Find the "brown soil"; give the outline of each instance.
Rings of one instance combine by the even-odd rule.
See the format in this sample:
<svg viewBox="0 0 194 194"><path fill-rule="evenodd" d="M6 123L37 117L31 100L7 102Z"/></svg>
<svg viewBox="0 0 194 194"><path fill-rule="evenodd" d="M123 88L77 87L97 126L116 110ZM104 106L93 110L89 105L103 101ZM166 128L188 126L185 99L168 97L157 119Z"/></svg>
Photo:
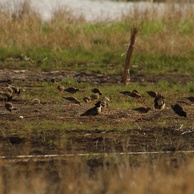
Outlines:
<svg viewBox="0 0 194 194"><path fill-rule="evenodd" d="M85 72L71 71L62 71L42 72L38 72L23 70L0 70L0 83L9 82L15 82L13 83L20 82L43 82L41 81L55 82L71 78L78 82L87 82L93 85L97 85L104 84L104 83L109 84L120 83L121 78L120 75L113 75L115 74L109 75L89 72L83 71ZM152 82L156 83L159 81L167 81L170 83L182 84L186 84L188 82L192 82L194 81L194 77L193 76L183 75L172 73L168 73L170 74L162 74L154 75L150 76L149 74L145 74L131 75L131 82L137 82L142 83L146 81L147 82Z"/></svg>
<svg viewBox="0 0 194 194"><path fill-rule="evenodd" d="M0 107L1 120L0 123L3 129L7 128L7 132L3 130L0 136L0 155L6 156L27 155L78 153L96 153L123 152L127 151L134 152L170 151L187 150L193 150L194 144L193 140L194 132L192 129L182 129L181 126L173 126L169 128L154 125L154 121L159 119L162 115L166 122L170 122L173 116L177 120L186 119L191 123L193 116L191 113L188 118L180 118L174 115L172 110L157 111L156 113L150 112L144 116L140 116L131 110L107 109L102 114L94 118L81 117L78 115L84 111L86 107L73 108L67 105L63 106L61 111L51 113L55 109L57 104L52 101L42 108L37 112L33 112L28 102L24 99L15 99L13 103L22 104L22 110L17 110L17 114L11 114L5 111L3 107ZM57 82L68 78L72 78L79 82L88 82L95 85L120 83L120 76L116 75L106 75L88 72L65 71L45 72L33 72L18 70L0 70L0 85L5 85L5 83L12 82L17 85L24 83L27 85L33 82L39 83L44 81L51 82ZM76 122L80 127L83 123L92 122L96 123L96 130L84 130L70 129L65 131L57 130L47 130L47 129L31 132L21 135L16 131L21 129L16 126L12 132L9 129L10 122L17 123L19 116L24 116L26 121L38 123L38 121L46 119L55 122L59 121L64 122ZM185 76L175 75L160 75L152 77L148 75L139 75L131 77L131 81L138 82L143 85L145 82L156 82L159 80L167 80L171 83L185 84L188 80L190 81L194 78ZM117 130L117 127L127 122L134 122L134 129L122 130ZM110 124L115 127L111 130L98 130L98 123ZM143 122L144 128L140 127ZM20 123L22 123L22 117Z"/></svg>

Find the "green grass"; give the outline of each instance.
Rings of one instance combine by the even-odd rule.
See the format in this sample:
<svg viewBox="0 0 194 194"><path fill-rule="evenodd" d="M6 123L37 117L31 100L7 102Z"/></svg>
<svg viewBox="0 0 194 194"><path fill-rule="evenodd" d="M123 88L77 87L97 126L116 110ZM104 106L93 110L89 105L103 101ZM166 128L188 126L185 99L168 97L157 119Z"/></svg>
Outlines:
<svg viewBox="0 0 194 194"><path fill-rule="evenodd" d="M126 52L130 38L131 28L135 25L139 29L136 40L133 54L131 62L130 72L133 77L144 75L148 78L154 78L158 76L164 77L164 79L159 79L152 83L142 80L139 82L131 82L126 86L119 84L98 84L103 94L111 98L110 108L115 109L126 110L145 105L148 106L153 106L153 99L148 97L146 93L147 90L153 90L161 93L171 100L176 93L175 100L186 95L191 95L194 90L193 83L187 79L179 82L179 76L185 76L186 78L194 74L193 55L194 46L192 42L193 38L194 25L194 21L189 10L187 14L184 18L169 8L165 17L157 18L147 16L138 18L134 16L126 16L120 22L88 23L83 20L75 19L67 21L62 17L48 22L41 22L39 16L30 15L26 15L18 20L12 21L5 18L4 14L0 13L0 28L5 30L0 31L1 40L0 43L0 58L1 68L10 69L24 69L37 72L42 71L70 70L102 73L108 76L111 74L116 74L120 75L123 66L125 62ZM114 127L122 126L121 129L133 128L135 124L129 122L105 124L102 126L95 122L79 124L79 120L72 122L68 122L64 125L62 121L56 119L56 124L52 123L51 118L57 116L54 114L65 114L65 110L60 107L64 102L62 96L67 94L58 95L57 85L61 84L66 87L71 86L80 87L86 91L75 95L78 99L82 100L84 96L91 96L91 88L96 86L86 82L77 83L73 78L68 77L60 82L51 83L45 82L39 84L43 87L34 87L32 91L28 88L21 96L30 103L35 98L39 98L45 103L54 103L53 110L48 119L43 119L40 123L40 130L45 128L65 130L71 128L95 129L97 125L99 129L110 129ZM145 100L139 101L124 97L119 91L131 90L136 89L144 96ZM21 125L25 122L25 127L30 130L36 128L31 121L25 120L18 124L23 129ZM158 119L156 123L163 126L172 124L172 122L164 123L162 119ZM165 75L170 77L170 79L165 79ZM68 14L62 12L59 14Z"/></svg>
<svg viewBox="0 0 194 194"><path fill-rule="evenodd" d="M132 26L137 25L139 29L132 59L131 64L139 67L137 68L131 67L131 72L135 74L144 72L151 74L175 72L179 72L182 74L193 74L194 70L193 65L193 46L192 41L193 39L194 23L188 12L188 16L180 19L180 14L168 11L166 17L162 18L155 18L146 16L143 18L134 18L132 23L128 17L119 22L107 23L87 23L81 20L66 21L61 18L56 22L41 23L39 18L32 15L28 15L17 21L13 21L7 20L1 16L2 21L0 25L5 30L0 32L1 39L0 46L0 59L2 62L1 68L5 68L38 69L43 71L60 70L85 70L102 73L113 74L120 74L122 67L125 63L125 59L126 55L120 56L126 52L130 37L130 33ZM23 59L18 62L18 59L22 54L32 59L33 63L27 62ZM7 58L13 58L12 62L8 61ZM167 18L173 18L171 21Z"/></svg>
<svg viewBox="0 0 194 194"><path fill-rule="evenodd" d="M49 130L57 131L76 130L93 130L97 129L102 130L115 130L117 131L138 128L135 123L138 116L131 112L131 109L143 106L148 106L152 108L154 99L148 96L146 91L151 90L162 93L165 96L167 105L166 114L161 111L161 116L153 120L145 122L144 121L139 124L141 128L149 128L154 126L163 127L171 127L171 126L184 124L184 128L190 128L194 123L190 120L185 120L181 118L175 121L173 119L177 117L171 110L170 105L186 96L192 96L192 92L194 91L194 86L192 82L187 82L181 85L164 80L159 81L156 83L142 82L142 84L136 82L132 82L128 85L113 84L108 84L100 85L98 88L102 91L103 95L109 97L111 101L107 110L106 108L105 121L103 116L91 119L87 118L81 118L80 115L89 108L93 107L95 102L86 104L82 101L83 97L92 95L91 89L95 87L95 86L82 82L79 83L70 78L63 81L51 83L52 82L32 83L26 89L26 83L23 82L20 86L22 90L25 89L20 96L14 98L16 99L23 99L27 102L23 105L15 103L16 107L18 107L19 112L13 113L14 121L9 122L2 126L3 131L9 129L10 132L15 130L19 133ZM73 95L81 101L81 106L67 106L67 102L62 97L71 95L64 92L60 93L57 89L58 84L66 87L73 86L84 90L83 92L79 92ZM142 94L142 99L139 100L124 96L120 91L131 91L135 89L137 90ZM38 113L33 113L31 103L34 98L39 98L42 103L41 108ZM183 105L190 114L193 114L192 106L188 105ZM31 108L22 110L26 105ZM24 116L24 119L18 119L20 115ZM165 116L172 112L169 118ZM120 118L120 114L124 114ZM156 110L156 115L159 114ZM28 112L24 111L28 110Z"/></svg>

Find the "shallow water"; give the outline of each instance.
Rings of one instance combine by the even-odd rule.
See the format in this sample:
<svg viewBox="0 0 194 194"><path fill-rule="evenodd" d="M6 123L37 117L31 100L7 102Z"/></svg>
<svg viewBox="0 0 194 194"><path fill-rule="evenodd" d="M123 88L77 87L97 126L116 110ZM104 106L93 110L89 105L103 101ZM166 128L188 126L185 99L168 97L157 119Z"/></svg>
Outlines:
<svg viewBox="0 0 194 194"><path fill-rule="evenodd" d="M161 15L165 14L165 9L169 7L169 4L162 3L142 2L135 2L137 3L129 2L118 2L103 0L60 0L52 1L54 0L30 0L32 8L38 12L41 16L43 20L47 20L51 19L54 12L59 9L64 9L71 12L73 16L79 17L82 16L85 20L90 22L93 21L109 21L118 20L122 18L122 16L130 13L132 15L139 13L139 12L144 13L152 13L152 16ZM20 5L26 0L0 0L0 7L5 7L9 9L12 13L20 8ZM186 4L179 6L181 5L175 4L177 5L173 5L175 9L179 9L184 13L185 10L182 8L186 7Z"/></svg>

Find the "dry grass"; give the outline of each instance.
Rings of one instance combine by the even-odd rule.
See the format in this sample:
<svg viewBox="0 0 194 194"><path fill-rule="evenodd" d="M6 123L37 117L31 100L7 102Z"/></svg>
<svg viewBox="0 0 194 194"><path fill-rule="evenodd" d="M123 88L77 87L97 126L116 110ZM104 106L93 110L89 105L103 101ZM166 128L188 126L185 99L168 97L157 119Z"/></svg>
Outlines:
<svg viewBox="0 0 194 194"><path fill-rule="evenodd" d="M161 157L159 161L158 159L153 160L147 156L143 156L143 158L139 158L140 163L137 162L135 158L120 159L115 156L114 160L110 161L98 159L99 160L91 159L86 160L78 158L72 158L67 160L40 162L33 163L32 161L27 163L23 162L16 163L14 162L8 162L1 161L0 189L0 193L6 193L10 194L21 193L37 194L35 193L58 194L95 193L102 194L100 193L113 194L120 193L153 194L180 193L189 194L193 193L194 186L193 186L192 182L194 174L193 159L187 159L187 161L181 161L176 158L176 156L167 157Z"/></svg>
<svg viewBox="0 0 194 194"><path fill-rule="evenodd" d="M117 30L112 27L102 23L102 27L95 27L94 25L85 23L83 18L75 18L67 10L58 10L56 11L52 20L42 24L40 16L31 10L30 6L26 2L12 18L8 12L1 10L0 17L0 38L1 36L0 44L0 48L16 48L25 51L29 49L42 48L49 48L55 51L60 51L68 49L81 47L87 49L93 49L94 51L98 49L111 50L117 52L121 49L125 51L123 44L128 42L130 29L123 32L123 30ZM177 11L174 5L169 4L169 7L165 10L165 14L159 17L155 11L155 10L143 13L140 13L138 9L132 14L123 17L123 21L126 26L137 24L143 26L138 37L136 52L139 53L145 52L143 53L175 55L185 54L191 52L194 48L193 40L194 36L192 24L193 19L193 11L191 6L186 6L184 11Z"/></svg>

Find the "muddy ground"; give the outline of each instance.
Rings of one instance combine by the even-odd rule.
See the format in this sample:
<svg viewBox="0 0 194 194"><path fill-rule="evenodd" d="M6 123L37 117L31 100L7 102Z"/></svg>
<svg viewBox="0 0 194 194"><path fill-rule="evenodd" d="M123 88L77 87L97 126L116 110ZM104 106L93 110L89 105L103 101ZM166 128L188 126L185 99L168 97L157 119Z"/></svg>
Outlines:
<svg viewBox="0 0 194 194"><path fill-rule="evenodd" d="M1 102L0 109L0 187L2 193L13 193L10 191L21 193L22 188L26 188L23 193L29 192L40 193L39 188L45 187L45 193L64 193L69 187L69 178L73 180L72 183L76 182L77 175L83 176L84 180L86 174L93 180L102 169L116 170L125 168L125 165L132 169L138 167L147 167L151 169L162 165L165 172L174 174L181 166L185 166L189 159L193 157L193 153L187 153L184 151L194 151L194 131L193 127L194 109L192 104L186 104L188 113L188 117L184 118L177 116L170 107L170 103L178 99L175 95L169 96L170 102L167 102L167 109L160 111L151 111L144 115L139 114L130 109L122 109L109 107L103 110L101 114L95 117L82 117L79 115L92 106L91 103L81 103L81 106L73 105L69 105L61 100L61 95L60 98L43 100L40 106L35 110L32 105L30 95L40 95L45 82L49 82L49 88L53 86L58 93L56 86L58 82L71 79L77 82L86 82L93 86L102 86L106 84L120 84L120 75L107 75L89 72L66 71L44 72L34 72L19 70L0 70L0 86L4 86L8 83L13 83L22 88L22 92L20 96L15 96L12 100L17 109L11 113L4 109L4 102ZM149 83L155 83L168 80L171 85L175 83L179 85L194 81L194 77L182 76L175 74L151 76L146 75L141 75L131 76L131 82L136 82L143 86ZM40 180L41 185L37 184L37 180ZM47 186L42 186L42 180Z"/></svg>
<svg viewBox="0 0 194 194"><path fill-rule="evenodd" d="M60 111L55 112L56 108L58 104L52 101L44 106L38 111L32 111L32 107L27 100L15 98L12 102L20 108L14 113L10 113L5 110L3 106L0 107L1 120L0 149L0 155L10 157L21 155L34 155L57 154L82 153L99 153L122 152L128 151L133 152L173 151L193 150L194 146L194 131L192 127L186 129L181 125L181 121L186 121L192 123L194 114L190 111L188 118L181 118L174 114L172 110L168 109L161 111L151 112L142 117L130 110L109 109L104 110L102 114L93 118L88 118L78 116L90 105L76 106L63 105ZM23 85L30 86L33 82L38 88L38 83L47 82L57 82L71 78L78 82L87 82L93 85L114 84L120 82L120 75L107 75L89 72L66 71L44 72L34 72L19 70L0 70L0 85L3 86L7 83L13 83L16 85ZM171 83L184 84L194 81L194 77L185 76L181 76L177 74L150 76L146 75L141 75L131 76L131 82L137 82L143 85L147 82L157 82L163 80L167 80ZM75 122L79 125L79 129L59 130L56 127L54 130L46 129L42 126L39 130L26 131L22 132L28 122L37 125L43 120L47 120L55 122L71 123ZM133 129L120 130L118 127L127 122L133 123ZM90 130L82 129L82 124L85 124L93 122L96 129ZM165 122L170 123L170 127L154 124L162 117ZM98 129L99 123L107 125L111 124L114 129ZM9 129L15 123L15 128ZM192 105L189 110L193 110Z"/></svg>

